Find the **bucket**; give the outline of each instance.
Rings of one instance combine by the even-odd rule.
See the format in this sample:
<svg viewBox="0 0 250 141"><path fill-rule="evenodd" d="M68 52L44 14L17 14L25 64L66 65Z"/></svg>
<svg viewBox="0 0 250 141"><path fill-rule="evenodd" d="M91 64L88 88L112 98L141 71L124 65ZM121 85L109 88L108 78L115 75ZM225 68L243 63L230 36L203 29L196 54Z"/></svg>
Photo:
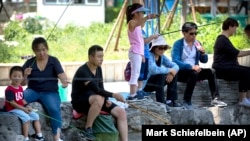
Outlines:
<svg viewBox="0 0 250 141"><path fill-rule="evenodd" d="M60 84L58 85L59 89L59 95L62 102L66 102L67 101L68 89L67 87L65 88L62 87L62 84Z"/></svg>

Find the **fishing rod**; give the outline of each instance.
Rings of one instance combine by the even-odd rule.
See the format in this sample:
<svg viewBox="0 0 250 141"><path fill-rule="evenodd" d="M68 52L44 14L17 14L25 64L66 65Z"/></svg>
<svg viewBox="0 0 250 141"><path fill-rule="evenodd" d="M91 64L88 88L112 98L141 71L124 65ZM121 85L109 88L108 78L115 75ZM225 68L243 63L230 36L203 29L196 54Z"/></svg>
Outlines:
<svg viewBox="0 0 250 141"><path fill-rule="evenodd" d="M72 0L70 0L67 5L63 12L60 16L53 28L49 35L48 35L47 39L48 41L50 37L56 28L59 22L68 8L72 2Z"/></svg>
<svg viewBox="0 0 250 141"><path fill-rule="evenodd" d="M3 0L0 0L0 14L3 8Z"/></svg>
<svg viewBox="0 0 250 141"><path fill-rule="evenodd" d="M198 26L196 27L201 27L215 24L222 23L222 21L217 22L211 23L210 23ZM177 31L172 31L164 33L159 34L161 35L165 35L173 33L183 31L181 30L175 30Z"/></svg>
<svg viewBox="0 0 250 141"><path fill-rule="evenodd" d="M162 3L160 13L158 10L159 14L158 16L159 18L160 17L162 12L163 12L164 5L166 0L163 0L163 5ZM154 30L154 35L158 30L159 26L159 22L160 20L158 17L157 22L156 26Z"/></svg>

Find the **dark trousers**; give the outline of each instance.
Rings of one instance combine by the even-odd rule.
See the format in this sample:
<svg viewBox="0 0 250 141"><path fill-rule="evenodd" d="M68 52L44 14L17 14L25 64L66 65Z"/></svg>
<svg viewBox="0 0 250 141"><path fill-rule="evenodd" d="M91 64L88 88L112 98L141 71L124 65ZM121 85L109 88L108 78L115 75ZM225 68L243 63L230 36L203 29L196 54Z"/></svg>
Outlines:
<svg viewBox="0 0 250 141"><path fill-rule="evenodd" d="M156 101L158 102L165 103L165 97L164 90L164 86L167 85L167 100L171 100L174 101L178 99L177 94L177 74L170 83L167 83L166 80L166 74L160 74L156 75L153 75L149 78L145 87L143 90L146 92L151 92L156 91Z"/></svg>
<svg viewBox="0 0 250 141"><path fill-rule="evenodd" d="M223 79L227 81L239 81L239 92L248 92L246 91L250 90L250 67L240 66L234 66L236 67L231 66L229 67L227 67L215 68L216 72L216 77L219 79Z"/></svg>
<svg viewBox="0 0 250 141"><path fill-rule="evenodd" d="M237 6L237 8L240 3L239 9L238 7L237 12L238 14L244 6L245 9L245 15L248 15L248 6L249 4L248 3L250 2L242 0Z"/></svg>
<svg viewBox="0 0 250 141"><path fill-rule="evenodd" d="M179 70L178 75L178 81L181 82L185 82L186 84L186 88L184 94L184 98L183 98L185 102L191 102L192 95L197 81L202 80L208 80L210 92L211 92L212 99L217 98L219 98L218 88L216 78L216 76L213 70L208 68L208 69L203 67L199 73L193 70Z"/></svg>

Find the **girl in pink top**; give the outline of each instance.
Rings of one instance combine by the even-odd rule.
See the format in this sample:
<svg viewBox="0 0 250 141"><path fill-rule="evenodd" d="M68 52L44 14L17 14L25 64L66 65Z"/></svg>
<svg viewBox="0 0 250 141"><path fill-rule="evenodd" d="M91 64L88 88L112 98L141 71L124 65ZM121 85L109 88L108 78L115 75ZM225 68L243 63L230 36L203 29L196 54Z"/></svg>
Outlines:
<svg viewBox="0 0 250 141"><path fill-rule="evenodd" d="M144 55L144 41L142 33L142 25L149 19L155 18L158 16L154 14L150 14L145 17L144 16L145 12L150 11L142 6L144 5L142 5L138 3L134 3L134 4L128 6L127 9L126 13L128 28L128 36L130 44L130 47L128 55L131 65L131 75L129 83L130 85L130 95L128 98L129 101L137 100L141 100L144 99L144 96L138 93L137 92L138 83L138 79L140 72L141 62L145 60Z"/></svg>

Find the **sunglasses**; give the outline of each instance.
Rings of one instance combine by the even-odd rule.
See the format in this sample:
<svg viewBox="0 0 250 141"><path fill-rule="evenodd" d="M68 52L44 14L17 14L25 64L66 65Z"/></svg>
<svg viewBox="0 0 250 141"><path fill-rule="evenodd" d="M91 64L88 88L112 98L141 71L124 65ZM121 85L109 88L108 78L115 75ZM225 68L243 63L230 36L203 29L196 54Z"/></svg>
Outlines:
<svg viewBox="0 0 250 141"><path fill-rule="evenodd" d="M189 35L194 36L192 35L197 35L199 33L197 32L190 32Z"/></svg>
<svg viewBox="0 0 250 141"><path fill-rule="evenodd" d="M162 48L161 46L156 48L158 48L158 50L164 50L164 51L168 49L168 48L163 46Z"/></svg>

